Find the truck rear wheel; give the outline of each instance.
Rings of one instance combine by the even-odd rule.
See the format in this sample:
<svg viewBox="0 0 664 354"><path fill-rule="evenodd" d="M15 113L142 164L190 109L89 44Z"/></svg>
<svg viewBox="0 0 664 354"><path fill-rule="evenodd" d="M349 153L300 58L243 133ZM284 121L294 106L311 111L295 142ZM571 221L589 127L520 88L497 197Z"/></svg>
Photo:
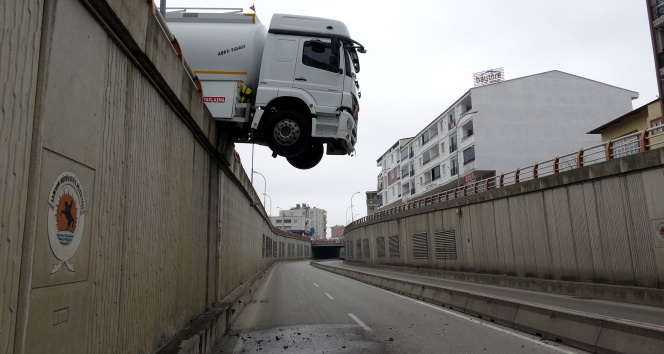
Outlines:
<svg viewBox="0 0 664 354"><path fill-rule="evenodd" d="M265 132L267 139L268 145L272 151L282 156L289 157L300 155L307 147L310 139L310 128L307 119L301 113L291 110L280 111L271 116Z"/></svg>
<svg viewBox="0 0 664 354"><path fill-rule="evenodd" d="M299 169L309 169L317 165L321 160L323 156L324 152L323 144L319 143L314 143L316 144L311 145L309 149L305 150L302 154L296 155L298 156L287 157L288 162L293 166Z"/></svg>

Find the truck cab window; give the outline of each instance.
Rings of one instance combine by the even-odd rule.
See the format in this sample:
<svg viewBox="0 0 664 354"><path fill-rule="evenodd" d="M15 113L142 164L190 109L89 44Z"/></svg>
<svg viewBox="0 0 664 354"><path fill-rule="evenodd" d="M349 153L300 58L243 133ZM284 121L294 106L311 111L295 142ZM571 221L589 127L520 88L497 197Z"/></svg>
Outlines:
<svg viewBox="0 0 664 354"><path fill-rule="evenodd" d="M302 64L323 70L334 72L337 72L338 68L338 58L333 55L330 43L326 43L319 41L305 41L303 49Z"/></svg>

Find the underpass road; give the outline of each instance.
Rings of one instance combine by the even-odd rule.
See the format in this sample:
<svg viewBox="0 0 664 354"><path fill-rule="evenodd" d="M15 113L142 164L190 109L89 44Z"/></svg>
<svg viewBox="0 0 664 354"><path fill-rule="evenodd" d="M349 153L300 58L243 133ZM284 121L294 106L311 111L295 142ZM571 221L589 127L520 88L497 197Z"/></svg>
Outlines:
<svg viewBox="0 0 664 354"><path fill-rule="evenodd" d="M542 340L536 337L424 302L403 296L312 267L307 261L277 263L272 268L228 333L217 345L212 353L252 353L256 352L277 353L356 353L360 352L383 353L516 353L535 352L540 353L583 352L560 344Z"/></svg>

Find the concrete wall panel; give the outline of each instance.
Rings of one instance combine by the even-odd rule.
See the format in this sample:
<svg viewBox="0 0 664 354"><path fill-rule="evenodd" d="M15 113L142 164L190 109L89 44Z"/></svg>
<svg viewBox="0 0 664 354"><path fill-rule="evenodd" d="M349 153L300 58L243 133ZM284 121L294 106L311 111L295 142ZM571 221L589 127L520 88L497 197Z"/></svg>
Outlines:
<svg viewBox="0 0 664 354"><path fill-rule="evenodd" d="M525 198L528 214L528 221L529 239L532 240L532 245L534 249L535 261L538 278L547 278L551 277L551 262L550 251L547 239L548 239L546 217L545 218L543 195L540 193L533 193L525 196Z"/></svg>
<svg viewBox="0 0 664 354"><path fill-rule="evenodd" d="M23 237L26 227L25 220L31 152L33 125L35 113L35 99L37 91L37 78L40 49L43 1L33 0L5 0L2 5L3 9L0 13L0 198L0 233L3 239L0 248L0 278L2 282L0 289L0 352L12 352L17 309L19 277Z"/></svg>
<svg viewBox="0 0 664 354"><path fill-rule="evenodd" d="M512 234L509 216L510 215L509 206L507 199L501 199L493 201L495 218L495 226L498 246L498 250L502 249L502 257L504 264L504 274L514 275L516 271L515 266L514 254L512 238Z"/></svg>
<svg viewBox="0 0 664 354"><path fill-rule="evenodd" d="M552 190L543 190L543 195L545 210L545 215L547 222L548 241L552 270L552 275L554 279L560 279L564 278L563 274L561 250L559 233L556 224L556 217L553 192Z"/></svg>
<svg viewBox="0 0 664 354"><path fill-rule="evenodd" d="M594 269L592 253L592 249L590 241L585 205L585 201L583 193L583 185L573 185L568 188L568 193L572 229L577 263L579 280L588 282L592 281L594 274Z"/></svg>
<svg viewBox="0 0 664 354"><path fill-rule="evenodd" d="M630 247L634 270L636 283L642 286L652 287L657 286L658 280L655 257L652 251L654 247L654 240L652 236L651 227L647 209L643 180L642 176L638 175L629 175L625 177L627 184L627 193L625 201L629 227L628 232Z"/></svg>
<svg viewBox="0 0 664 354"><path fill-rule="evenodd" d="M563 279L572 280L578 279L577 258L575 248L571 221L569 200L566 189L555 189L552 191L553 203L555 214L555 221L554 223L558 237L560 251L562 275Z"/></svg>
<svg viewBox="0 0 664 354"><path fill-rule="evenodd" d="M510 222L512 233L513 248L515 263L515 272L517 276L526 276L527 270L526 266L531 266L531 263L526 263L526 254L527 250L524 250L524 239L530 236L527 234L527 212L520 201L518 197L508 199L510 214Z"/></svg>
<svg viewBox="0 0 664 354"><path fill-rule="evenodd" d="M468 217L470 221L470 232L472 236L473 245L472 246L475 269L480 272L488 272L488 255L486 250L487 246L486 238L483 229L481 210L479 205L471 205L466 209L468 212Z"/></svg>
<svg viewBox="0 0 664 354"><path fill-rule="evenodd" d="M588 226L588 235L591 250L594 274L594 280L602 282L612 282L612 273L610 267L608 267L605 260L606 250L606 241L602 236L598 220L597 203L595 195L595 187L593 183L584 183L582 186L584 203L586 214L585 214Z"/></svg>
<svg viewBox="0 0 664 354"><path fill-rule="evenodd" d="M598 209L598 213L600 217L600 227L603 237L606 241L606 257L611 260L608 265L612 271L613 279L614 283L630 285L628 284L634 284L634 272L627 231L626 217L624 213L625 203L625 187L620 178L610 178L599 182L597 191Z"/></svg>

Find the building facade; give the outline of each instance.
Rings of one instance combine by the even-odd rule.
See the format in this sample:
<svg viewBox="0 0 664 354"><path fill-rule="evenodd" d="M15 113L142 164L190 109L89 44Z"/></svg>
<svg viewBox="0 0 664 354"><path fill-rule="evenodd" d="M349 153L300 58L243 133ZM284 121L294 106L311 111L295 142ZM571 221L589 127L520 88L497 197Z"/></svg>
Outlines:
<svg viewBox="0 0 664 354"><path fill-rule="evenodd" d="M655 74L658 89L659 97L658 101L660 105L660 110L664 111L664 105L661 100L664 96L664 43L664 1L660 0L646 0L651 38L653 57L656 71Z"/></svg>
<svg viewBox="0 0 664 354"><path fill-rule="evenodd" d="M491 176L507 172L586 147L600 142L599 137L585 133L614 117L622 115L632 110L632 100L638 97L638 93L555 70L470 89L416 135L412 138L402 139L391 147L377 162L381 169L383 186L378 188L383 200L382 209ZM390 181L394 181L390 172L397 170L396 186L390 185Z"/></svg>
<svg viewBox="0 0 664 354"><path fill-rule="evenodd" d="M344 234L345 226L341 225L336 225L331 227L331 238L334 239L342 239Z"/></svg>
<svg viewBox="0 0 664 354"><path fill-rule="evenodd" d="M272 224L278 228L287 231L301 231L305 234L310 234L315 239L325 239L327 235L327 211L304 204L296 204L296 207L291 208L288 210L279 210L279 216L272 216L271 219Z"/></svg>

